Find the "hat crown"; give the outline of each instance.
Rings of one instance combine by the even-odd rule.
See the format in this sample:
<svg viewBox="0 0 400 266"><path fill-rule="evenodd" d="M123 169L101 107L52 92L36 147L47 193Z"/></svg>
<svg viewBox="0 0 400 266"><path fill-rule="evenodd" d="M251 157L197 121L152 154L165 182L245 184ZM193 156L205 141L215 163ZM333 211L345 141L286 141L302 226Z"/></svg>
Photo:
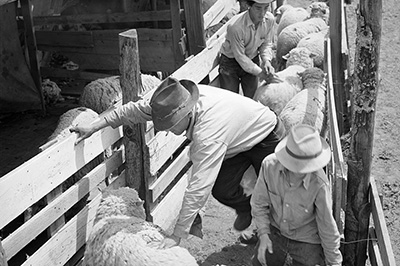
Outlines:
<svg viewBox="0 0 400 266"><path fill-rule="evenodd" d="M185 103L190 99L190 94L176 79L169 77L162 82L157 90L152 97L150 105L151 105L153 113L159 118L165 118L174 111L185 105Z"/></svg>
<svg viewBox="0 0 400 266"><path fill-rule="evenodd" d="M300 125L292 128L287 141L286 148L289 154L294 157L298 159L310 159L316 157L321 154L322 150L322 145L320 137L318 131L314 128L308 125Z"/></svg>
<svg viewBox="0 0 400 266"><path fill-rule="evenodd" d="M150 101L150 105L152 109L152 119L157 130L168 130L178 123L193 107L199 97L198 87L192 81L184 80L179 81L172 77L168 77L160 84L154 93Z"/></svg>

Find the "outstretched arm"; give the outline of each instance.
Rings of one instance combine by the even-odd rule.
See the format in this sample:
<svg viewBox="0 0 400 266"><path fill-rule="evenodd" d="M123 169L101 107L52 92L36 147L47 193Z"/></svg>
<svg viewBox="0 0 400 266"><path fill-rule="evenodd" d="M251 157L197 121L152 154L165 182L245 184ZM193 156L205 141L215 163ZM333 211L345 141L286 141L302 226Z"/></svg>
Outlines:
<svg viewBox="0 0 400 266"><path fill-rule="evenodd" d="M79 143L83 140L91 136L91 135L99 130L108 126L108 124L104 118L105 117L99 117L90 124L87 124L77 125L71 128L70 127L70 132L74 132L78 133L78 137L75 142L75 145Z"/></svg>

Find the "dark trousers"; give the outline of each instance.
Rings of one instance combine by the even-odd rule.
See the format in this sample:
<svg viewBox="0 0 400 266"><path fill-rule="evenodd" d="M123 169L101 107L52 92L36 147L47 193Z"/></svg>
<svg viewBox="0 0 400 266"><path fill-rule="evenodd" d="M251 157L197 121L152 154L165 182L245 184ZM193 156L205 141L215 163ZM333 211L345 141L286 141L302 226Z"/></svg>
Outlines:
<svg viewBox="0 0 400 266"><path fill-rule="evenodd" d="M325 259L323 251L321 244L313 244L302 242L297 241L289 239L281 235L280 231L276 227L271 226L271 233L269 236L273 246L273 252L272 254L266 251L266 261L268 266L313 266L317 265L324 266L325 264ZM258 254L258 249L259 243L256 244L254 257L252 259L252 265L255 266L261 266L261 265L257 258Z"/></svg>
<svg viewBox="0 0 400 266"><path fill-rule="evenodd" d="M229 58L222 54L220 59L219 74L220 87L224 89L229 90L233 92L239 93L239 85L241 84L244 96L251 98L254 96L255 92L258 87L258 77L244 71L237 61L233 58ZM259 56L256 56L252 61L258 65L259 65Z"/></svg>
<svg viewBox="0 0 400 266"><path fill-rule="evenodd" d="M268 155L273 153L276 146L286 133L283 123L277 118L278 122L273 131L263 140L248 151L240 153L233 157L228 159L223 162L217 178L212 190L212 195L221 203L235 209L237 213L251 212L250 197L245 195L243 189L240 185L243 175L250 165L253 166L257 174L259 173L263 159Z"/></svg>

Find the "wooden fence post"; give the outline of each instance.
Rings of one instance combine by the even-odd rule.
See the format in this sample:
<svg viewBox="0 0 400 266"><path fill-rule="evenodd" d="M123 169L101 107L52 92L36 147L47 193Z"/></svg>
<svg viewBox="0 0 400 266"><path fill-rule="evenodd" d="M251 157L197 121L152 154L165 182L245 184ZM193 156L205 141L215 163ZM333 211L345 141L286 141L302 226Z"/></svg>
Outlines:
<svg viewBox="0 0 400 266"><path fill-rule="evenodd" d="M9 265L7 263L7 261L4 248L3 247L1 242L1 238L0 240L0 266L5 266Z"/></svg>
<svg viewBox="0 0 400 266"><path fill-rule="evenodd" d="M352 100L352 120L350 150L348 160L348 178L347 203L345 225L345 241L350 242L344 246L344 265L365 265L370 211L369 193L374 129L376 105L379 83L378 71L380 50L381 27L382 15L382 0L360 0L359 9L357 20L357 31L354 76L354 90Z"/></svg>
<svg viewBox="0 0 400 266"><path fill-rule="evenodd" d="M204 22L203 15L201 11L201 0L184 0L184 4L185 20L187 32L189 53L191 55L195 55L204 49L206 46L204 27Z"/></svg>
<svg viewBox="0 0 400 266"><path fill-rule="evenodd" d="M146 199L146 173L149 173L149 165L145 162L148 162L149 152L145 142L145 124L138 124L132 127L124 126L125 162L125 173L127 186L136 189L142 199ZM136 30L129 30L119 34L120 62L120 82L122 91L123 103L124 104L130 101L137 101L143 92L143 89L141 85L140 66L139 62L138 39Z"/></svg>

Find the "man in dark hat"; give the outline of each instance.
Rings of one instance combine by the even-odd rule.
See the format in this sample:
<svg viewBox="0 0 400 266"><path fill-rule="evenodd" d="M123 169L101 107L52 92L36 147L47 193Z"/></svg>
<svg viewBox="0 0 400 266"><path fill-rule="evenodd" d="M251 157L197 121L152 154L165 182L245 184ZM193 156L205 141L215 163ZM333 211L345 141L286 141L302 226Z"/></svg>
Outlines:
<svg viewBox="0 0 400 266"><path fill-rule="evenodd" d="M263 80L268 78L269 74L274 73L274 69L271 64L271 60L273 56L272 48L273 44L275 19L272 13L268 12L270 3L275 0L245 0L248 7L247 10L237 15L238 17L234 23L227 28L226 39L221 48L221 52L219 72L220 87L238 93L240 84L245 96L252 98L258 86L259 78Z"/></svg>
<svg viewBox="0 0 400 266"><path fill-rule="evenodd" d="M71 131L79 133L77 143L91 135L96 131L107 126L117 127L121 125L131 125L152 120L157 131L168 131L180 136L184 131L190 142L190 158L193 164L188 186L183 200L182 207L173 234L165 240L163 246L168 247L179 244L181 238L187 238L192 224L199 212L205 205L211 193L220 202L236 210L237 216L233 227L241 232L251 225L251 216L250 197L245 195L240 184L243 174L251 164L258 174L262 161L266 156L274 152L275 147L285 134L285 129L275 114L267 107L251 99L229 91L206 85L198 85L188 80L177 80L168 76L155 91L150 101L141 100L125 104L109 113L104 117L89 125L82 125L71 128Z"/></svg>

